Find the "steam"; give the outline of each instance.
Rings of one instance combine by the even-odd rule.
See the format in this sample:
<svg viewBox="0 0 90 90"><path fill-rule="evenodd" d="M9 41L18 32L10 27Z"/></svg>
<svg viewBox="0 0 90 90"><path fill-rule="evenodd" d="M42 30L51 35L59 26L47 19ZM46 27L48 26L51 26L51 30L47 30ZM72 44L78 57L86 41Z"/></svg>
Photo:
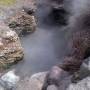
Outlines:
<svg viewBox="0 0 90 90"><path fill-rule="evenodd" d="M70 27L76 30L80 29L78 30L90 28L89 22L90 18L90 0L72 0L70 9L72 9L70 11L71 15L69 19L69 23L68 21Z"/></svg>

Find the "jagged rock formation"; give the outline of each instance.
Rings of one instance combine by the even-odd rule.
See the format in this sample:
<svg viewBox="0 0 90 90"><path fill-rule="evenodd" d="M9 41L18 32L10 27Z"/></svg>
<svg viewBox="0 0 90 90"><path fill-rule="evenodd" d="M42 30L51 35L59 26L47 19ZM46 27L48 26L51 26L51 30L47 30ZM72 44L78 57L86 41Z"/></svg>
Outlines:
<svg viewBox="0 0 90 90"><path fill-rule="evenodd" d="M22 59L24 54L23 53L23 48L22 48L18 35L14 32L16 31L13 31L7 26L1 23L0 26L0 70L4 68L7 68L11 65L21 60Z"/></svg>
<svg viewBox="0 0 90 90"><path fill-rule="evenodd" d="M27 33L30 33L36 30L36 24L35 17L32 15L30 15L23 11L16 13L16 15L10 18L9 23L8 23L10 28L11 28L16 31L18 35L23 35Z"/></svg>

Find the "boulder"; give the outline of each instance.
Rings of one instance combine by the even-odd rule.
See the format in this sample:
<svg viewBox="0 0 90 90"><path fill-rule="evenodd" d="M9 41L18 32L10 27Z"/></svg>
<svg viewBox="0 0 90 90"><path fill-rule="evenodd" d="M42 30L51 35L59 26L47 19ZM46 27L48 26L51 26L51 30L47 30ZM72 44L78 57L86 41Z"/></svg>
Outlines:
<svg viewBox="0 0 90 90"><path fill-rule="evenodd" d="M41 90L42 85L44 81L44 79L46 75L47 72L43 72L35 74L30 77L29 76L25 76L23 80L20 80L18 84L16 86L14 90Z"/></svg>
<svg viewBox="0 0 90 90"><path fill-rule="evenodd" d="M14 32L16 31L12 31L9 27L4 24L0 24L0 70L4 69L5 67L5 69L9 67L11 65L21 60L22 60L24 54L23 53L23 48L22 48L18 35Z"/></svg>
<svg viewBox="0 0 90 90"><path fill-rule="evenodd" d="M24 35L32 32L36 30L36 26L35 17L32 15L30 15L23 11L19 11L21 12L16 13L16 15L11 17L8 23L9 27L13 29L11 30L15 30L16 31L18 35Z"/></svg>
<svg viewBox="0 0 90 90"><path fill-rule="evenodd" d="M90 75L89 77L90 73L90 61L89 61L86 63L87 62L83 63L83 64L78 72L73 75L74 76L73 81L75 78L76 82L74 83L70 81L72 81L71 77L73 76L71 76L67 78L64 79L66 80L63 80L60 84L60 85L59 89L55 86L53 85L49 86L47 90L86 90L90 90ZM45 77L47 73L48 72L42 72L35 74L31 76L32 77L27 80L29 80L28 85L29 83L29 87L30 88L26 89L27 86L27 84L25 88L24 86L24 89L20 89L20 88L16 90L29 90L29 89L32 90L41 90L42 86L44 82Z"/></svg>
<svg viewBox="0 0 90 90"><path fill-rule="evenodd" d="M45 75L46 77L47 72L41 72L43 73L38 73L32 76L31 77L29 83L30 81L30 86L31 90L41 90L42 84L43 86ZM35 86L34 87L34 85L35 85Z"/></svg>
<svg viewBox="0 0 90 90"><path fill-rule="evenodd" d="M9 24L9 27L16 31L18 35L20 35L33 32L34 30L35 32L36 27L36 23L35 19L34 14L36 10L36 3L35 5L36 1L34 0L0 0L0 22L1 20L4 21L8 26Z"/></svg>
<svg viewBox="0 0 90 90"><path fill-rule="evenodd" d="M20 77L15 74L15 70L12 70L3 75L2 76L0 79L0 90L12 90L16 85L20 79Z"/></svg>
<svg viewBox="0 0 90 90"><path fill-rule="evenodd" d="M90 58L88 58L82 65L79 71L74 74L74 79L73 77L74 83L72 83L68 86L67 90L90 90Z"/></svg>

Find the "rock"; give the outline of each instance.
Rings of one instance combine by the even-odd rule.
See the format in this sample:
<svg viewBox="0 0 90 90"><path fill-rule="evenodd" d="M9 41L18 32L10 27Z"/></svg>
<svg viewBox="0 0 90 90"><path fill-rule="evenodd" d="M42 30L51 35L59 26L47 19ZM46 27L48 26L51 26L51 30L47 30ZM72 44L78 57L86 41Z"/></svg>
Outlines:
<svg viewBox="0 0 90 90"><path fill-rule="evenodd" d="M42 73L38 73L31 76L32 77L25 76L25 78L18 83L14 90L40 90L44 81L44 79L46 75L47 72L40 72Z"/></svg>
<svg viewBox="0 0 90 90"><path fill-rule="evenodd" d="M11 30L15 30L17 33L17 34L21 36L22 35L24 35L32 32L36 30L36 24L35 17L32 15L30 15L24 12L25 11L21 11L17 13L16 14L16 15L11 17L9 21L8 22L9 27L13 29Z"/></svg>
<svg viewBox="0 0 90 90"><path fill-rule="evenodd" d="M24 11L30 15L34 15L34 13L35 13L37 9L37 5L35 0L25 0L23 7Z"/></svg>
<svg viewBox="0 0 90 90"><path fill-rule="evenodd" d="M69 85L70 86L66 89L69 90L90 90L90 77L88 77L75 84L74 83Z"/></svg>
<svg viewBox="0 0 90 90"><path fill-rule="evenodd" d="M55 85L51 85L46 89L49 90L58 90L57 87L53 86Z"/></svg>
<svg viewBox="0 0 90 90"><path fill-rule="evenodd" d="M90 61L86 60L89 62L85 63L87 62L84 62L79 71L78 73L77 71L77 74L80 78L79 77L76 83L72 83L71 80L71 76L67 78L66 78L60 83L60 87L58 88L53 85L49 86L47 90L90 90L90 76L89 78L90 72L90 68L89 64L90 66ZM28 89L25 89L27 88L21 89L20 88L15 90L28 90L30 89L33 90L41 90L42 86L44 82L45 77L47 73L48 72L43 72L41 73L42 72L35 74L31 76L31 79L30 77L28 84L29 82L29 86Z"/></svg>
<svg viewBox="0 0 90 90"><path fill-rule="evenodd" d="M20 11L24 8L28 8L29 11L32 10L35 12L36 8L36 3L35 5L36 1L37 0L0 0L0 20L4 20L5 18L5 22L7 18L8 18L18 11Z"/></svg>
<svg viewBox="0 0 90 90"><path fill-rule="evenodd" d="M86 59L80 68L80 70L78 72L74 73L72 80L73 83L75 83L81 80L87 78L85 77L90 76L90 59L88 59L90 58Z"/></svg>
<svg viewBox="0 0 90 90"><path fill-rule="evenodd" d="M43 73L38 73L32 76L31 75L30 82L30 86L31 90L41 90L41 88L44 82L44 78L45 78L47 72L41 72ZM37 83L38 83L38 84L37 85ZM35 86L34 87L34 85L35 85Z"/></svg>
<svg viewBox="0 0 90 90"><path fill-rule="evenodd" d="M9 24L10 28L11 28L17 32L19 36L20 35L26 33L32 32L35 31L36 25L36 23L35 18L33 14L35 13L36 9L36 3L35 5L36 1L34 0L0 0L0 20L4 21L8 26ZM8 4L10 5L7 5Z"/></svg>
<svg viewBox="0 0 90 90"><path fill-rule="evenodd" d="M36 9L36 3L35 5L36 1L37 0L0 0L0 22L1 20L3 21L8 25L14 30L19 34L17 35L23 35L21 34L29 33L35 31L36 27L36 23L35 18L33 14L35 13Z"/></svg>
<svg viewBox="0 0 90 90"><path fill-rule="evenodd" d="M19 77L15 75L15 70L11 70L13 71L10 71L1 77L1 80L5 82L10 86L14 86L19 80Z"/></svg>
<svg viewBox="0 0 90 90"><path fill-rule="evenodd" d="M86 60L85 63L83 63L80 69L76 74L75 72L76 77L74 79L76 80L75 83L71 83L67 89L68 90L90 90L90 58Z"/></svg>
<svg viewBox="0 0 90 90"><path fill-rule="evenodd" d="M15 75L15 70L11 70L13 71L10 71L4 75L0 78L0 90L1 90L2 87L2 90L12 90L20 79L19 76Z"/></svg>
<svg viewBox="0 0 90 90"><path fill-rule="evenodd" d="M40 73L38 73L31 76L31 78L29 79L29 89L27 89L27 90L31 89L31 90L41 90L42 86L44 82L45 76L46 76L47 72L40 72ZM55 85L51 85L47 88L47 90L58 90L58 88ZM60 87L60 90L65 90L65 89L63 89L63 87ZM68 79L65 80L65 83L66 83L66 80L68 81ZM62 84L61 85L66 86ZM68 83L68 82L67 82ZM19 89L18 89L19 90ZM20 89L21 90L21 89ZM25 89L26 90L26 89Z"/></svg>
<svg viewBox="0 0 90 90"><path fill-rule="evenodd" d="M16 31L12 31L9 27L4 24L0 24L0 70L8 68L9 66L21 60L22 60L24 54L23 53L23 48L22 48L18 35L14 32Z"/></svg>

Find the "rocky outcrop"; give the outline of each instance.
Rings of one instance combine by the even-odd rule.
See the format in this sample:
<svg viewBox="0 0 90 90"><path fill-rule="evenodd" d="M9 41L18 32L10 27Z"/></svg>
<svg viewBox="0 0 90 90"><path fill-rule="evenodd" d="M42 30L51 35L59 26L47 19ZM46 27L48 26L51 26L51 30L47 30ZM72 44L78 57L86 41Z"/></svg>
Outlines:
<svg viewBox="0 0 90 90"><path fill-rule="evenodd" d="M90 76L89 78L90 72L90 61L86 62L88 63L83 63L83 64L80 69L79 72L75 73L76 77L74 78L72 78L78 82L72 83L71 81L71 79L72 81L71 76L62 81L60 85L61 85L59 88L59 90L90 90ZM29 82L29 88L27 89L25 89L25 86L24 89L16 89L18 90L30 90L28 89L33 90L41 90L41 88L44 82L45 77L47 73L48 72L43 72L41 73L41 72L34 75L30 78L28 84ZM53 85L49 86L47 90L58 90L58 88Z"/></svg>
<svg viewBox="0 0 90 90"><path fill-rule="evenodd" d="M7 68L11 65L19 61L23 58L23 48L22 48L18 35L14 32L16 31L13 31L8 27L5 25L1 23L0 24L0 70L4 69L2 68Z"/></svg>
<svg viewBox="0 0 90 90"><path fill-rule="evenodd" d="M36 10L36 7L35 0L0 0L0 20L4 21L6 24L10 26L10 28L13 28L11 29L16 31L18 35L20 35L33 32L34 30L35 32L36 27L36 23L35 19L34 14Z"/></svg>
<svg viewBox="0 0 90 90"><path fill-rule="evenodd" d="M19 11L21 12L16 13L16 15L11 17L8 24L10 28L11 28L16 31L18 35L24 35L32 32L36 30L36 24L35 17L32 15L30 15L23 11Z"/></svg>
<svg viewBox="0 0 90 90"><path fill-rule="evenodd" d="M0 79L0 90L13 90L13 89L16 85L20 79L20 77L15 74L15 70L12 70L3 75Z"/></svg>
<svg viewBox="0 0 90 90"><path fill-rule="evenodd" d="M75 76L74 77L76 78L72 78L76 81L75 83L71 83L68 87L67 90L90 90L90 58L86 60L84 64L83 62L83 64L78 72L74 74Z"/></svg>

